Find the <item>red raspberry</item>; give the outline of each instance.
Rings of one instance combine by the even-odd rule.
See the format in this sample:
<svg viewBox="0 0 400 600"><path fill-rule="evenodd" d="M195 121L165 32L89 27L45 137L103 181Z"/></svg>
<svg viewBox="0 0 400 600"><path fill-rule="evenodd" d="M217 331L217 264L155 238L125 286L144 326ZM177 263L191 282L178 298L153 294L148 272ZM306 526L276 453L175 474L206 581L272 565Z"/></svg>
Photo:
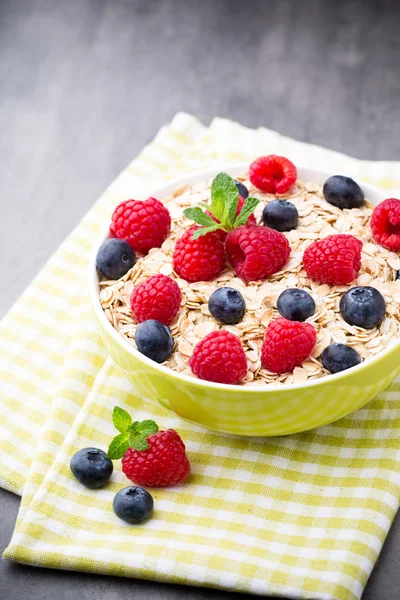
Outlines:
<svg viewBox="0 0 400 600"><path fill-rule="evenodd" d="M242 209L245 202L245 199L241 196L239 196L238 200L238 204L236 214L236 218L240 213L241 209ZM254 215L255 214L251 214L248 219L246 223L248 225L257 225L256 219ZM215 233L219 236L222 241L225 241L227 234L225 231L221 230L217 230ZM220 221L208 210L205 211L215 222L220 223Z"/></svg>
<svg viewBox="0 0 400 600"><path fill-rule="evenodd" d="M272 321L268 326L262 347L261 354L262 363L267 370L278 374L291 371L302 363L311 353L316 343L316 332L314 328L311 324L297 321L290 321L281 317Z"/></svg>
<svg viewBox="0 0 400 600"><path fill-rule="evenodd" d="M179 310L181 299L181 292L177 283L169 277L162 274L158 274L148 278L134 289L131 296L131 306L133 315L139 323L149 319L155 319L166 325L171 323Z"/></svg>
<svg viewBox="0 0 400 600"><path fill-rule="evenodd" d="M122 470L129 479L138 484L150 487L162 487L174 485L182 482L190 474L190 464L185 453L185 445L176 431L172 429L159 431L147 437L147 441L149 445L148 449L140 451L130 448L126 451L122 459Z"/></svg>
<svg viewBox="0 0 400 600"><path fill-rule="evenodd" d="M390 250L400 252L400 200L395 198L390 198L385 200L374 209L371 219L371 228L373 237L376 242L382 246Z"/></svg>
<svg viewBox="0 0 400 600"><path fill-rule="evenodd" d="M168 235L170 230L171 220L168 209L161 202L154 198L149 198L144 201L130 199L119 204L114 211L110 228L111 233L118 238L126 240L135 251L145 255L151 248L160 247Z"/></svg>
<svg viewBox="0 0 400 600"><path fill-rule="evenodd" d="M223 271L225 264L225 250L222 242L216 233L209 233L193 241L192 236L193 232L199 228L196 226L192 226L187 230L177 242L175 248L173 256L173 267L178 276L190 282L203 281L209 281L215 279Z"/></svg>
<svg viewBox="0 0 400 600"><path fill-rule="evenodd" d="M269 228L261 226L255 226L243 225L231 231L228 235L226 242L226 250L228 258L236 274L245 281L251 281L263 279L270 276L279 271L284 267L290 254L290 246L284 234Z"/></svg>
<svg viewBox="0 0 400 600"><path fill-rule="evenodd" d="M285 157L273 155L268 155L257 159L249 166L249 177L252 184L256 187L264 192L274 194L282 194L289 190L295 182L297 177L297 171L295 165Z"/></svg>
<svg viewBox="0 0 400 600"><path fill-rule="evenodd" d="M315 241L305 250L303 258L304 267L308 276L318 282L336 285L347 284L352 282L356 278L361 266L361 257L362 241L350 235L343 234L329 236L321 240Z"/></svg>
<svg viewBox="0 0 400 600"><path fill-rule="evenodd" d="M214 382L228 384L233 384L237 383L243 379L247 372L247 361L245 353L239 338L225 330L221 330L212 332L204 337L196 346L189 361L189 365L195 375L201 379Z"/></svg>

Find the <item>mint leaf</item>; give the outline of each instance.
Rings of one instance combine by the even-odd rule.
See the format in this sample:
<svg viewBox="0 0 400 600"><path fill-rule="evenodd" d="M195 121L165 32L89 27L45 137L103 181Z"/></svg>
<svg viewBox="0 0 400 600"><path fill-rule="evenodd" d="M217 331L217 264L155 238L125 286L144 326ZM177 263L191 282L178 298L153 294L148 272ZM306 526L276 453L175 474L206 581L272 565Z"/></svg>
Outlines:
<svg viewBox="0 0 400 600"><path fill-rule="evenodd" d="M148 449L149 445L146 438L147 436L144 435L139 432L131 432L129 435L129 446L138 451L142 451Z"/></svg>
<svg viewBox="0 0 400 600"><path fill-rule="evenodd" d="M224 193L225 185L224 172L215 177L212 183L211 194L211 212L220 222L224 214L225 203L224 200Z"/></svg>
<svg viewBox="0 0 400 600"><path fill-rule="evenodd" d="M129 446L128 438L129 434L127 433L121 433L114 438L111 443L109 447L107 455L112 460L121 459L127 450L128 450Z"/></svg>
<svg viewBox="0 0 400 600"><path fill-rule="evenodd" d="M233 211L233 205L236 203L234 215L236 214L237 203L239 194L234 179L225 173L219 173L214 179L212 183L211 194L211 211L214 216L225 225L229 225L229 218Z"/></svg>
<svg viewBox="0 0 400 600"><path fill-rule="evenodd" d="M145 420L140 422L136 421L128 427L128 438L130 447L138 451L146 450L149 446L147 441L147 437L157 432L159 428L157 424L152 420Z"/></svg>
<svg viewBox="0 0 400 600"><path fill-rule="evenodd" d="M139 423L139 432L143 435L148 436L158 432L159 429L157 424L152 420L145 420Z"/></svg>
<svg viewBox="0 0 400 600"><path fill-rule="evenodd" d="M226 198L225 214L224 215L223 222L230 231L233 227L233 224L235 220L238 204L238 198L239 198L238 194L234 196L232 192Z"/></svg>
<svg viewBox="0 0 400 600"><path fill-rule="evenodd" d="M111 443L108 450L108 457L113 460L120 459L130 447L139 451L147 449L149 446L147 441L147 437L157 432L158 428L157 424L152 420L137 421L133 422L129 414L124 410L116 406L113 411L113 421L115 426L121 433L114 438Z"/></svg>
<svg viewBox="0 0 400 600"><path fill-rule="evenodd" d="M215 224L215 222L212 217L208 215L199 207L194 207L192 208L188 208L183 211L185 216L190 220L192 220L196 223L200 225L207 226L211 226Z"/></svg>
<svg viewBox="0 0 400 600"><path fill-rule="evenodd" d="M200 207L205 208L203 209L207 210L211 212L211 206L203 202L199 202L196 204Z"/></svg>
<svg viewBox="0 0 400 600"><path fill-rule="evenodd" d="M223 229L222 225L219 224L214 222L213 226L206 227L202 227L193 232L192 237L193 240L195 240L202 236L207 235L205 234L210 233L216 231L220 229Z"/></svg>
<svg viewBox="0 0 400 600"><path fill-rule="evenodd" d="M246 223L251 214L253 213L257 205L259 204L260 200L254 197L248 197L245 201L240 213L236 218L232 227L236 228Z"/></svg>
<svg viewBox="0 0 400 600"><path fill-rule="evenodd" d="M121 408L116 405L113 410L113 416L112 414L113 423L116 429L122 433L126 432L132 421L131 417L128 412Z"/></svg>
<svg viewBox="0 0 400 600"><path fill-rule="evenodd" d="M135 432L139 431L139 427L140 423L139 421L136 421L132 423L131 424L126 431L131 432Z"/></svg>

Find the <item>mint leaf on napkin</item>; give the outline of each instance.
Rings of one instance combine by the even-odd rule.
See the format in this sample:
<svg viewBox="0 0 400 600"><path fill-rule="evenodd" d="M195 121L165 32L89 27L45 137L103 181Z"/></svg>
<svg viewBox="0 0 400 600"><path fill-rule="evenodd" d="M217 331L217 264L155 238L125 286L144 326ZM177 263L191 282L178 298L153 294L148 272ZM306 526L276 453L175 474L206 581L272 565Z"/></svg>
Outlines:
<svg viewBox="0 0 400 600"><path fill-rule="evenodd" d="M147 441L147 437L157 432L158 428L157 424L151 420L147 420L140 422L134 422L129 428L129 445L134 449L140 451L147 449L149 446Z"/></svg>
<svg viewBox="0 0 400 600"><path fill-rule="evenodd" d="M137 421L133 422L131 416L122 408L115 406L113 410L113 415L112 417L114 425L120 433L112 441L108 450L108 457L113 460L120 459L130 447L138 451L146 450L149 446L147 441L147 437L158 432L158 425L152 420Z"/></svg>
<svg viewBox="0 0 400 600"><path fill-rule="evenodd" d="M125 453L129 447L129 433L127 432L116 436L112 441L109 447L107 455L111 460L116 460L122 458Z"/></svg>
<svg viewBox="0 0 400 600"><path fill-rule="evenodd" d="M113 412L113 423L116 429L122 433L124 433L132 423L132 420L128 412L121 408L115 405Z"/></svg>

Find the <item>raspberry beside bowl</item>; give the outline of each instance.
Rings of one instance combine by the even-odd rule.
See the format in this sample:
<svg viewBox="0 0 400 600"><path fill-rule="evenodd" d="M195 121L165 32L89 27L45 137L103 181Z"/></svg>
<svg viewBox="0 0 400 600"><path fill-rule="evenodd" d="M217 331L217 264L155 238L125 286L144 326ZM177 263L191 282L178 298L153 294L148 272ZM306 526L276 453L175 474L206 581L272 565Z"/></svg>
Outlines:
<svg viewBox="0 0 400 600"><path fill-rule="evenodd" d="M343 372L300 385L272 386L255 388L231 385L216 384L195 379L175 372L148 359L133 348L109 323L100 304L98 280L96 269L96 253L101 244L108 236L108 229L94 249L90 262L89 283L91 303L106 347L114 361L121 367L137 394L158 403L187 420L215 431L246 436L269 436L290 434L308 430L334 421L358 409L389 385L400 371L400 341L391 345L369 361ZM222 170L233 176L240 174L248 169L248 164L242 164L202 172L176 180L152 191L151 195L160 198L167 196L180 185L187 183L192 184L212 177ZM301 169L297 170L299 179L322 183L333 174L313 169ZM377 205L386 197L375 187L362 183L365 194L372 204Z"/></svg>

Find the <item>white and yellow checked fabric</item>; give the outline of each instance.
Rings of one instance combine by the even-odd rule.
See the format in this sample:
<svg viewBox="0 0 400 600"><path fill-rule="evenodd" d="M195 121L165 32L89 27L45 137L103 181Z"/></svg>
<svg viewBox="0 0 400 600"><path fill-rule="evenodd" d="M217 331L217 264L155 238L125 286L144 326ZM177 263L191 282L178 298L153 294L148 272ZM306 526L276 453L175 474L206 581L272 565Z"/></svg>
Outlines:
<svg viewBox="0 0 400 600"><path fill-rule="evenodd" d="M388 195L400 187L400 163L375 163L360 161L336 153L288 139L266 129L251 130L218 118L207 129L189 115L179 114L117 179L60 248L0 325L1 392L0 415L0 485L23 496L15 532L4 556L27 564L105 573L288 597L344 600L359 599L400 502L400 382L352 416L312 432L281 438L251 440L219 435L197 428L132 395L129 384L106 356L92 319L86 291L87 260L90 248L117 203L127 197L143 197L161 181L210 166L251 159L266 152L286 155L298 164L323 168L361 178L388 189ZM71 477L68 466L71 455L81 447L93 445L105 448L114 434L110 414L115 403L134 413L136 419L153 417L163 426L177 428L186 442L193 470L190 483L171 489L154 491L156 509L153 518L141 526L129 526L116 519L111 509L113 495L127 483L117 464L111 483L100 491L85 490Z"/></svg>

